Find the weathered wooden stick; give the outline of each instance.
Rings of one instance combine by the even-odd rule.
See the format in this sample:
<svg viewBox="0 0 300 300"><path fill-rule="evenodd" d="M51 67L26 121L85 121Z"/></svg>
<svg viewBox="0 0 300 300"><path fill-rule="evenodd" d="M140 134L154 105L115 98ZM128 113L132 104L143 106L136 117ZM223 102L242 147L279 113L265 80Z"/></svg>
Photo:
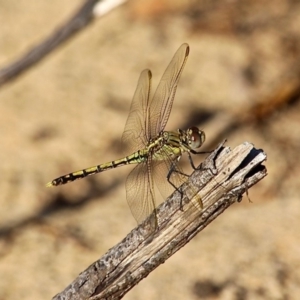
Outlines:
<svg viewBox="0 0 300 300"><path fill-rule="evenodd" d="M180 188L182 192L176 191L164 202L157 208L158 228L153 231L153 214L147 218L144 222L133 230L118 244L109 250L105 255L82 272L65 290L56 295L53 299L94 299L120 299L141 280L192 239L198 233L233 203L241 201L243 193L267 175L266 167L261 164L266 160L266 154L261 150L256 150L252 144L245 142L232 150L224 146L224 142L213 151L190 177L186 183Z"/></svg>

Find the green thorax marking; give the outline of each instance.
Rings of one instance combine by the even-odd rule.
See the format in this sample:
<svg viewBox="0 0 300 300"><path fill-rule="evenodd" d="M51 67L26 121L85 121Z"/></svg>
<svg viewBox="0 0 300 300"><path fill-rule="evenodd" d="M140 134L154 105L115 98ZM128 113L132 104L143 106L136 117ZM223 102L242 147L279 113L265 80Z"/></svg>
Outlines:
<svg viewBox="0 0 300 300"><path fill-rule="evenodd" d="M152 155L153 160L159 160L174 159L179 156L181 156L183 152L187 151L186 147L182 146L181 135L177 132L165 131L160 133L159 137L154 140L150 143L148 147L149 151Z"/></svg>

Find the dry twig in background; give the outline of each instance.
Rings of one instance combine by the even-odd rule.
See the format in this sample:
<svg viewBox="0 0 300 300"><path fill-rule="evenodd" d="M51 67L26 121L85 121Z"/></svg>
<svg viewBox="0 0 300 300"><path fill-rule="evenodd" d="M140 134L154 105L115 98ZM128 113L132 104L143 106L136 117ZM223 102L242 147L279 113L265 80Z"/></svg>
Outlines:
<svg viewBox="0 0 300 300"><path fill-rule="evenodd" d="M92 22L95 13L98 17L105 14L115 7L121 4L125 1L117 0L105 1L101 8L98 2L103 2L100 0L86 0L74 15L38 45L34 46L25 54L15 61L0 70L0 86L12 79L20 75L42 59L60 45L89 24ZM94 12L95 6L96 8L96 12Z"/></svg>

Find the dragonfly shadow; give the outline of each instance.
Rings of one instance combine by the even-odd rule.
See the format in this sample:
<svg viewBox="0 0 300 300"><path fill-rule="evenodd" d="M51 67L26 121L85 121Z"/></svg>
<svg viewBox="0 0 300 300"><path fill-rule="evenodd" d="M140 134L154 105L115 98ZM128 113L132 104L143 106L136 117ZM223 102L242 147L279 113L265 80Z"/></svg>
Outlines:
<svg viewBox="0 0 300 300"><path fill-rule="evenodd" d="M6 226L5 225L0 228L0 237L8 237L15 232L20 229L27 225L35 223L41 222L43 218L51 215L65 210L72 211L76 211L82 208L92 201L99 201L99 198L104 201L104 196L112 190L115 190L116 186L120 185L123 181L120 179L115 180L110 184L100 185L98 181L93 178L88 178L89 186L84 196L76 199L76 203L65 194L58 192L53 198L51 202L34 215L20 219Z"/></svg>
<svg viewBox="0 0 300 300"><path fill-rule="evenodd" d="M188 118L186 118L187 121L181 125L181 128L189 128L196 125L200 127L203 123L204 124L214 117L215 113L216 112L201 110L191 110L190 114L189 114Z"/></svg>
<svg viewBox="0 0 300 300"><path fill-rule="evenodd" d="M61 193L57 193L52 202L46 207L41 211L40 216L45 216L57 211L64 209L72 210L71 209L76 210L84 206L88 203L92 201L98 201L99 199L103 200L105 195L116 188L122 181L121 179L114 180L111 184L102 185L94 178L87 178L88 186L87 190L82 197L76 199L76 203L66 195Z"/></svg>
<svg viewBox="0 0 300 300"><path fill-rule="evenodd" d="M122 143L121 138L120 136L119 138L115 138L110 142L109 149L113 149L109 151L115 154L118 158L118 156L122 156L131 154L129 150L127 149L127 145Z"/></svg>

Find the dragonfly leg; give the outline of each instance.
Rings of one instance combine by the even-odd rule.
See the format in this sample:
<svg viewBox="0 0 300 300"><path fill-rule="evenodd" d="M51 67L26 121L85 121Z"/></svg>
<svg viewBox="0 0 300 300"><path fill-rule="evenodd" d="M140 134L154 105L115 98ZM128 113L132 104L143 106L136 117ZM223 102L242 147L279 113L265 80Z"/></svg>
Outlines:
<svg viewBox="0 0 300 300"><path fill-rule="evenodd" d="M183 196L183 191L176 186L171 180L171 175L174 173L179 173L179 174L187 177L190 176L182 172L175 168L177 167L172 162L171 167L167 175L167 179L170 185L171 184L173 186L176 191L180 193L181 197L180 204L180 210L184 211L183 210L183 206L182 204ZM178 159L179 161L179 158Z"/></svg>
<svg viewBox="0 0 300 300"><path fill-rule="evenodd" d="M194 163L190 152L188 152L188 156L190 163L190 164L194 170L197 170L197 168Z"/></svg>
<svg viewBox="0 0 300 300"><path fill-rule="evenodd" d="M194 150L190 150L190 152L187 152L188 154L189 159L190 163L190 164L194 170L198 170L201 169L201 165L198 167L196 167L194 163L192 158L191 153L194 154L209 154L213 152L213 150L211 151L199 151L199 152Z"/></svg>

